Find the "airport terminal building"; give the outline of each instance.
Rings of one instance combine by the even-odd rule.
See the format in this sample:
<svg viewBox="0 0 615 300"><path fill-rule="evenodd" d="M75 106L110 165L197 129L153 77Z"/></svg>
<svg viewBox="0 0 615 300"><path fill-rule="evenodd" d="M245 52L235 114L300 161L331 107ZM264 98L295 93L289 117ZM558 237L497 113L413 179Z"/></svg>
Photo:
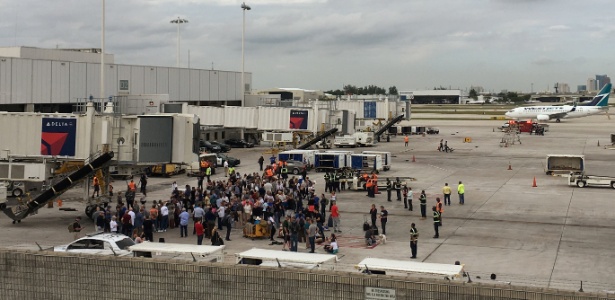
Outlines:
<svg viewBox="0 0 615 300"><path fill-rule="evenodd" d="M30 47L0 47L0 111L25 112L72 112L75 104L85 102L91 97L100 98L100 49L45 49ZM154 66L145 66L116 64L113 54L105 54L105 98L118 96L141 95L168 95L168 102L183 102L194 105L215 106L241 106L241 72ZM245 72L245 91L251 91L252 73Z"/></svg>

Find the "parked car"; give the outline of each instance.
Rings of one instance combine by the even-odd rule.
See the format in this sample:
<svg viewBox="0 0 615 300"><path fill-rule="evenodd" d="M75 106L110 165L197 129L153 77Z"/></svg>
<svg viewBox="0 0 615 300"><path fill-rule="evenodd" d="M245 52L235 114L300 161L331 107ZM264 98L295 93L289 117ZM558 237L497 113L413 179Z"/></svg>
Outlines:
<svg viewBox="0 0 615 300"><path fill-rule="evenodd" d="M215 141L211 141L213 142L209 142L213 145L216 146L216 145L220 147L222 153L223 152L229 152L231 149L232 148L228 145L227 144Z"/></svg>
<svg viewBox="0 0 615 300"><path fill-rule="evenodd" d="M426 133L429 134L439 134L439 128L433 127L429 127L426 129Z"/></svg>
<svg viewBox="0 0 615 300"><path fill-rule="evenodd" d="M217 165L218 167L222 167L224 163L224 161L228 161L229 167L234 167L240 164L240 159L234 158L235 157L230 157L224 154L220 153L216 153L217 159Z"/></svg>
<svg viewBox="0 0 615 300"><path fill-rule="evenodd" d="M300 161L294 160L286 160L288 172L296 175L301 173L303 170L307 168L307 165L304 163Z"/></svg>
<svg viewBox="0 0 615 300"><path fill-rule="evenodd" d="M114 233L97 233L95 234L87 235L72 242L66 245L58 246L54 247L54 252L59 252L80 253L100 255L110 255L123 256L132 254L128 248L136 243L126 235Z"/></svg>
<svg viewBox="0 0 615 300"><path fill-rule="evenodd" d="M221 147L217 145L215 145L208 141L202 141L201 140L200 145L201 150L203 150L207 152L217 153L222 151Z"/></svg>
<svg viewBox="0 0 615 300"><path fill-rule="evenodd" d="M254 144L241 139L229 139L225 141L226 144L234 148L250 148L254 147Z"/></svg>

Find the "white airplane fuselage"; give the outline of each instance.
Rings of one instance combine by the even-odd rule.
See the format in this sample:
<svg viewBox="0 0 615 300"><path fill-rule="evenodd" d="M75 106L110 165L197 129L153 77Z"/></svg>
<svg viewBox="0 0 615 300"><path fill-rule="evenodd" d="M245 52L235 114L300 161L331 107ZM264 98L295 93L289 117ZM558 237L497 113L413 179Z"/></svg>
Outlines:
<svg viewBox="0 0 615 300"><path fill-rule="evenodd" d="M539 106L519 107L511 110L504 114L509 118L520 119L529 118L544 121L551 119L578 118L606 112L609 107L589 106L575 106L565 105L563 106ZM554 118L548 116L554 114L559 114L562 113L566 114L559 118Z"/></svg>

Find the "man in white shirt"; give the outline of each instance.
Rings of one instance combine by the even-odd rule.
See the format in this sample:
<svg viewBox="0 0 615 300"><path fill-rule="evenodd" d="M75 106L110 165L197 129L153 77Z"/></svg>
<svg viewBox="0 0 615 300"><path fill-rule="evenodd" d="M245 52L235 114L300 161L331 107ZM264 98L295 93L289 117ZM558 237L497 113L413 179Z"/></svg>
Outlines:
<svg viewBox="0 0 615 300"><path fill-rule="evenodd" d="M134 214L133 208L129 208L129 212L128 213L131 217L131 224L133 227L134 229L135 216L135 212Z"/></svg>
<svg viewBox="0 0 615 300"><path fill-rule="evenodd" d="M169 210L165 203L161 206L160 210L162 218L162 223L161 230L162 232L166 232L168 227L169 217Z"/></svg>
<svg viewBox="0 0 615 300"><path fill-rule="evenodd" d="M114 216L113 216L110 222L110 229L111 233L117 233L118 229L118 225L116 221L116 217Z"/></svg>
<svg viewBox="0 0 615 300"><path fill-rule="evenodd" d="M224 170L225 174L225 177L228 177L228 173L229 167L228 161L225 160L223 163Z"/></svg>
<svg viewBox="0 0 615 300"><path fill-rule="evenodd" d="M222 204L218 209L217 214L218 212L218 228L221 229L222 229L223 223L224 218L226 214L226 202L222 202Z"/></svg>

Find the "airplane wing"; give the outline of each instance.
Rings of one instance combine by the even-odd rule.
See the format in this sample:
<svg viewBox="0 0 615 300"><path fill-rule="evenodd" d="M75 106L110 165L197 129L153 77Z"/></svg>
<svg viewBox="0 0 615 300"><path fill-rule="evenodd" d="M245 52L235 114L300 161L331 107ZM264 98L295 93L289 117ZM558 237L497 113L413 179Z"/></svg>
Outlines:
<svg viewBox="0 0 615 300"><path fill-rule="evenodd" d="M573 107L570 111L557 113L547 114L545 114L549 116L549 119L561 119L565 117L569 112L572 112L576 110L576 107Z"/></svg>

